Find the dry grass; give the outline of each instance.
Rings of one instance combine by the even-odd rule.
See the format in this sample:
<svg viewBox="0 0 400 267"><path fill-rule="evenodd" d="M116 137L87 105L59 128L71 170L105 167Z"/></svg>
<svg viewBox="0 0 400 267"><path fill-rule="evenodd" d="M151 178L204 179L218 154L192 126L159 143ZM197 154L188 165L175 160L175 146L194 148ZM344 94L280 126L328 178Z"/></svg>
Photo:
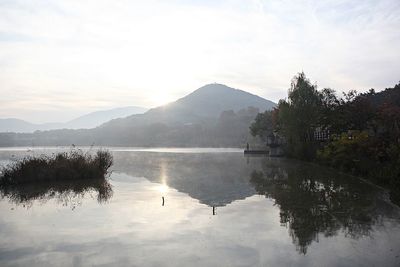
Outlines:
<svg viewBox="0 0 400 267"><path fill-rule="evenodd" d="M61 181L77 181L91 179L96 179L105 180L107 172L113 163L113 158L110 152L106 151L100 150L93 156L88 153L84 153L80 150L73 150L69 152L64 152L51 156L27 157L3 168L0 178L0 186L18 185L26 183L52 181L50 182Z"/></svg>

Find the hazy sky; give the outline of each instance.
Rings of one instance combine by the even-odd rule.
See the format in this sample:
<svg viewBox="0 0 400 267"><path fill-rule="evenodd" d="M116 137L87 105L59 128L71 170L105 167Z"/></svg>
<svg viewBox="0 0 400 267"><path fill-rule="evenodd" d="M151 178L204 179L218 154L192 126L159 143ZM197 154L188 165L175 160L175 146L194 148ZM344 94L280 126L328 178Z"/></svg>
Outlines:
<svg viewBox="0 0 400 267"><path fill-rule="evenodd" d="M89 111L128 105L151 107L174 100L208 83L217 82L248 91L274 101L285 97L292 77L303 69L307 76L320 87L330 87L342 92L350 89L365 90L373 87L378 90L392 86L400 80L400 0L312 1L279 0L253 1L190 1L180 0L170 1L78 0L36 1L0 0L0 118L11 117L21 118L35 122L64 121Z"/></svg>

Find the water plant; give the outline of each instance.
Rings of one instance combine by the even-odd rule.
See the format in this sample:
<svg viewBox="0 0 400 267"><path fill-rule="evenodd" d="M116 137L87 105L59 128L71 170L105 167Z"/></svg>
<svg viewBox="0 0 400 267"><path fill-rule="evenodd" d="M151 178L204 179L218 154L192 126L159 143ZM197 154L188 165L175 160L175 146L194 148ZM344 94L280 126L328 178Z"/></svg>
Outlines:
<svg viewBox="0 0 400 267"><path fill-rule="evenodd" d="M29 156L15 162L3 168L0 177L0 186L16 185L26 183L52 181L61 181L72 180L76 181L90 179L98 179L105 180L107 172L113 163L113 158L110 152L105 150L98 150L94 156L90 153L85 153L79 149L68 152L61 152L51 156L43 155L37 157Z"/></svg>

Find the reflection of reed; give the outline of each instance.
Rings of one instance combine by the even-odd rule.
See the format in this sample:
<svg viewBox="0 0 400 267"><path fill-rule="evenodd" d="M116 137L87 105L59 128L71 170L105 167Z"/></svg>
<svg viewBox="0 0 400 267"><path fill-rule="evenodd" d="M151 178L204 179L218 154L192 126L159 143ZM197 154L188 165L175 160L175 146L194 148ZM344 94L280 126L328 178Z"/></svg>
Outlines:
<svg viewBox="0 0 400 267"><path fill-rule="evenodd" d="M36 157L26 157L9 165L2 169L0 176L0 196L3 198L7 197L12 202L18 205L31 206L34 200L45 202L50 199L56 199L64 205L70 205L74 207L79 204L86 194L92 191L98 192L97 199L99 203L105 203L112 195L111 185L107 181L107 175L109 167L113 164L113 158L110 152L101 150L97 151L94 155L88 152L85 153L81 150L72 149L70 152L62 152L48 156L44 155Z"/></svg>
<svg viewBox="0 0 400 267"><path fill-rule="evenodd" d="M27 207L32 206L34 201L46 202L51 199L55 199L64 206L69 206L74 207L81 204L83 198L88 194L95 192L97 193L97 201L100 203L105 203L112 197L113 193L110 183L104 179L84 179L86 180L74 181L63 181L49 182L51 181L36 183L28 183L16 185L0 186L0 196L3 198L7 198L13 203Z"/></svg>

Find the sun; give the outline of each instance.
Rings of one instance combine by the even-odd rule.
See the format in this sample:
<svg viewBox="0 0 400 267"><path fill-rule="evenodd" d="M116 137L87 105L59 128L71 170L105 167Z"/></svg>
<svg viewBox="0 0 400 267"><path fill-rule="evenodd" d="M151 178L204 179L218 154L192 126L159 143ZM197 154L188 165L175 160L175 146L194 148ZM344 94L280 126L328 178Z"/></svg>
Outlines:
<svg viewBox="0 0 400 267"><path fill-rule="evenodd" d="M170 95L164 92L157 92L152 95L151 100L154 106L162 106L174 101L173 97Z"/></svg>

